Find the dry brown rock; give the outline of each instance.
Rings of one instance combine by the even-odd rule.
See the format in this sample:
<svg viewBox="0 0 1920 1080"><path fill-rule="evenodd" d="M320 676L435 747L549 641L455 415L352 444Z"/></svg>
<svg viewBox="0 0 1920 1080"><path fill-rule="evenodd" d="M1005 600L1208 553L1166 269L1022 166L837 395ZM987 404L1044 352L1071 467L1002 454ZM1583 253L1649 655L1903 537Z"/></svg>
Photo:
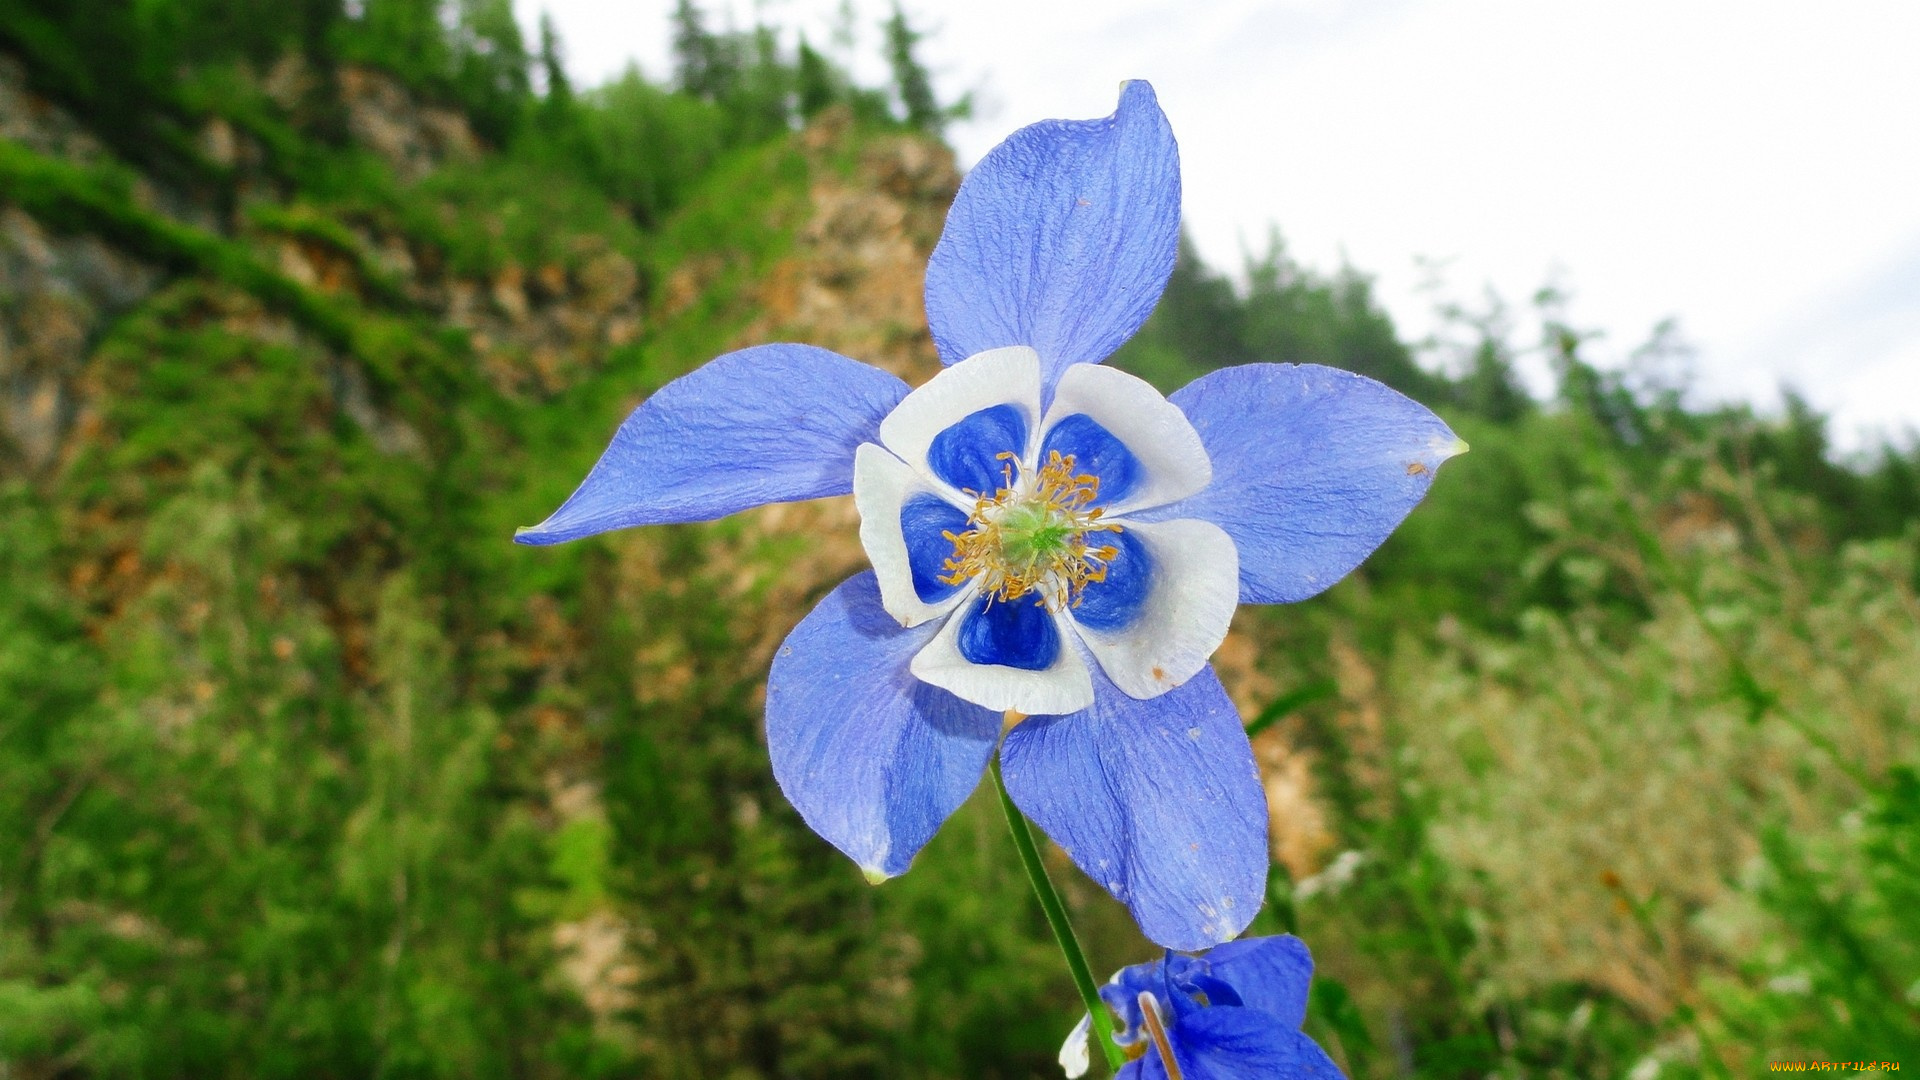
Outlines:
<svg viewBox="0 0 1920 1080"><path fill-rule="evenodd" d="M14 57L0 53L0 138L41 154L79 163L91 163L109 157L104 145L67 112L31 91L24 66Z"/></svg>
<svg viewBox="0 0 1920 1080"><path fill-rule="evenodd" d="M917 385L938 370L938 358L927 330L923 297L925 267L960 179L950 150L925 138L903 135L874 139L862 149L857 167L846 176L825 160L838 139L846 138L846 117L831 110L803 134L803 144L816 159L809 199L811 212L790 255L778 263L759 292L762 314L740 334L739 346L770 340L807 341L884 368Z"/></svg>
<svg viewBox="0 0 1920 1080"><path fill-rule="evenodd" d="M11 456L35 472L50 464L77 414L77 382L86 356L114 317L134 306L159 286L159 272L93 237L53 234L21 209L0 207L0 469Z"/></svg>
<svg viewBox="0 0 1920 1080"><path fill-rule="evenodd" d="M530 274L518 264L508 263L485 282L454 277L431 297L446 322L467 331L483 375L501 392L520 398L543 398L557 394L601 366L608 350L637 340L643 325L642 277L633 261L594 236L582 236L573 241L579 260L571 267L548 262Z"/></svg>
<svg viewBox="0 0 1920 1080"><path fill-rule="evenodd" d="M481 143L472 131L464 115L450 109L420 104L398 81L381 71L348 65L339 70L338 79L342 101L347 110L348 128L354 139L380 155L403 180L417 180L447 160L472 160L481 154ZM281 80L296 97L299 79L289 67Z"/></svg>

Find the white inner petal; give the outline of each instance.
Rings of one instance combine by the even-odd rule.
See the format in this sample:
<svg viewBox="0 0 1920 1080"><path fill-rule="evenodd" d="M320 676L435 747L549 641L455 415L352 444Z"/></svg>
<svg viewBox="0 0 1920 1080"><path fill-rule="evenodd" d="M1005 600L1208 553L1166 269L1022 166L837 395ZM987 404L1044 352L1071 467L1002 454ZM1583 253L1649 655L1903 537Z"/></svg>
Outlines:
<svg viewBox="0 0 1920 1080"><path fill-rule="evenodd" d="M1156 523L1125 522L1122 526L1144 545L1153 565L1150 589L1132 622L1115 630L1101 631L1076 623L1074 629L1117 688L1137 699L1153 698L1180 685L1199 672L1224 639L1239 599L1238 551L1228 535L1212 523L1188 518Z"/></svg>
<svg viewBox="0 0 1920 1080"><path fill-rule="evenodd" d="M922 600L913 582L912 563L902 524L902 511L907 501L916 495L932 494L964 511L971 508L970 504L962 506L950 489L931 480L881 447L870 443L856 449L853 484L855 501L860 518L860 540L876 572L884 609L905 627L914 627L953 610L970 589L956 589L954 594L930 604Z"/></svg>
<svg viewBox="0 0 1920 1080"><path fill-rule="evenodd" d="M1070 367L1061 377L1041 429L1041 438L1060 421L1074 414L1085 414L1114 436L1139 460L1145 474L1132 490L1106 506L1108 516L1172 503L1204 489L1211 480L1211 464L1200 437L1182 411L1142 379L1102 365L1080 364Z"/></svg>
<svg viewBox="0 0 1920 1080"><path fill-rule="evenodd" d="M1069 1080L1077 1080L1088 1072L1090 1067L1090 1052L1089 1039L1091 1019L1090 1015L1085 1015L1070 1033L1059 1052L1057 1059Z"/></svg>
<svg viewBox="0 0 1920 1080"><path fill-rule="evenodd" d="M934 638L915 655L910 666L911 673L925 682L948 690L967 701L994 710L1016 710L1027 715L1052 715L1076 712L1093 704L1093 682L1070 628L1058 613L1053 616L1059 638L1057 655L1051 666L1039 672L998 665L975 664L959 652L958 633L976 591L971 587L964 590L966 603L959 607Z"/></svg>
<svg viewBox="0 0 1920 1080"><path fill-rule="evenodd" d="M1105 519L1177 501L1206 487L1212 468L1198 435L1181 411L1141 379L1097 365L1075 365L1062 374L1043 422L1040 416L1041 364L1033 349L1019 346L985 351L945 370L907 396L880 425L881 446L863 444L855 455L854 492L861 519L861 540L876 570L884 607L909 628L945 617L945 624L911 661L913 675L984 707L1040 715L1073 713L1093 704L1092 676L1080 648L1082 642L1114 684L1135 699L1151 698L1180 685L1199 671L1223 639L1238 601L1238 554L1229 536L1211 523L1195 520L1124 524L1152 563L1144 597L1125 624L1099 629L1077 623L1070 608L1050 615L1060 639L1051 665L1038 671L970 660L959 650L960 635L978 595L980 578L929 604L914 585L914 553L918 552L924 586L935 569L924 530L908 537L901 516L916 498L932 495L961 512L974 510L974 500L935 473L928 457L942 433L984 410L1010 405L1025 422L1025 445L1003 448L1019 454L1019 474L1030 484L1047 431L1070 416L1085 416L1112 438L1080 443L1091 459L1095 445L1108 447L1107 458L1131 456L1129 482L1113 482ZM935 455L954 476L981 472L978 461L954 469L947 446Z"/></svg>
<svg viewBox="0 0 1920 1080"><path fill-rule="evenodd" d="M1027 446L1007 448L1020 454L1023 465L1031 466L1039 425L1040 359L1032 347L1012 346L979 353L947 368L907 395L880 424L879 432L882 443L904 461L932 477L927 464L927 451L938 434L978 411L1000 405L1011 405L1020 410L1027 426Z"/></svg>

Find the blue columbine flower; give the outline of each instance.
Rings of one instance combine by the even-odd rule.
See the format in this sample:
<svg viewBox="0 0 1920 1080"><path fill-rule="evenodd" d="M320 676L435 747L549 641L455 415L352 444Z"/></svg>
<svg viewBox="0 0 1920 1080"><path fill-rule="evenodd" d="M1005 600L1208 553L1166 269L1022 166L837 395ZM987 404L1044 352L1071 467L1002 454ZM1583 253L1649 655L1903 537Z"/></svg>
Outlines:
<svg viewBox="0 0 1920 1080"><path fill-rule="evenodd" d="M1223 944L1198 957L1169 953L1161 960L1121 969L1099 993L1117 1020L1114 1040L1131 1059L1115 1080L1339 1080L1342 1074L1324 1051L1302 1031L1313 964L1307 948L1297 937L1285 935L1247 939ZM1078 1078L1088 1071L1090 1018L1083 1017L1062 1048L1059 1060L1068 1077Z"/></svg>
<svg viewBox="0 0 1920 1080"><path fill-rule="evenodd" d="M579 489L548 519L515 539L545 545L625 526L712 519L764 503L854 493L873 570L843 583L801 621L776 655L768 681L767 738L776 779L810 826L879 880L899 873L975 786L1000 736L1004 710L1025 714L999 751L1011 797L1089 874L1130 907L1146 935L1169 948L1198 949L1233 938L1259 909L1267 867L1265 802L1242 722L1207 662L1238 604L1300 601L1336 583L1378 545L1425 493L1437 466L1465 446L1428 410L1370 379L1314 365L1255 364L1215 371L1166 399L1136 378L1098 365L1143 324L1164 287L1177 253L1180 187L1176 144L1148 84L1126 83L1115 115L1098 121L1046 121L1017 131L966 176L927 270L926 311L945 371L915 390L883 371L818 348L781 343L732 352L665 386L629 416Z"/></svg>

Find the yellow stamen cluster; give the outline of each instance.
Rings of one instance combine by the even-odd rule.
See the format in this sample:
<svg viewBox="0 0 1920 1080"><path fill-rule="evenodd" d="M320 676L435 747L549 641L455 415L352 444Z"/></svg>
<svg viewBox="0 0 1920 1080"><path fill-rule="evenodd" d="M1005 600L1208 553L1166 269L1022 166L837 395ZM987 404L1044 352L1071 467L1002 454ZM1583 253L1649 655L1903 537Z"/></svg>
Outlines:
<svg viewBox="0 0 1920 1080"><path fill-rule="evenodd" d="M966 533L942 533L955 547L944 563L944 583L958 585L977 578L989 600L1012 601L1035 591L1040 594L1036 603L1053 611L1079 605L1085 585L1105 580L1109 563L1120 553L1116 546L1091 544L1088 533L1123 531L1118 525L1100 521L1104 509L1090 506L1098 497L1099 478L1075 471L1075 457L1053 451L1035 474L1016 476L1017 455L1002 452L1004 485L991 497L968 490L976 501Z"/></svg>

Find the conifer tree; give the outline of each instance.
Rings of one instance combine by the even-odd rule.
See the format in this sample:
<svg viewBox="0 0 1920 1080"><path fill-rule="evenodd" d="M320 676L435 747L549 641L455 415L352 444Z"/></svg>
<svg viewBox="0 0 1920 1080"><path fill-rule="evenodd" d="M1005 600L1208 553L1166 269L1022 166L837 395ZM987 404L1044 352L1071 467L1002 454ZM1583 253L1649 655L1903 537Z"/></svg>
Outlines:
<svg viewBox="0 0 1920 1080"><path fill-rule="evenodd" d="M838 94L830 64L820 53L814 50L802 34L799 42L795 77L799 112L804 117L811 117L835 101Z"/></svg>
<svg viewBox="0 0 1920 1080"><path fill-rule="evenodd" d="M540 22L540 63L544 78L547 103L562 111L573 101L573 89L564 68L562 46L550 14L543 11Z"/></svg>
<svg viewBox="0 0 1920 1080"><path fill-rule="evenodd" d="M915 48L924 35L912 28L897 1L891 16L884 25L887 56L893 73L894 88L905 114L904 119L909 126L938 135L949 117L937 102L928 72L915 55Z"/></svg>
<svg viewBox="0 0 1920 1080"><path fill-rule="evenodd" d="M727 45L720 37L706 28L705 15L694 0L676 0L673 16L673 52L676 82L682 92L711 101L725 96L733 81L734 69Z"/></svg>
<svg viewBox="0 0 1920 1080"><path fill-rule="evenodd" d="M507 144L517 130L530 89L530 57L509 0L460 0L455 76L458 98L472 116L477 132L498 144Z"/></svg>
<svg viewBox="0 0 1920 1080"><path fill-rule="evenodd" d="M360 39L357 58L388 69L413 86L424 85L444 76L449 67L448 44L441 18L439 0L365 0L355 36Z"/></svg>

